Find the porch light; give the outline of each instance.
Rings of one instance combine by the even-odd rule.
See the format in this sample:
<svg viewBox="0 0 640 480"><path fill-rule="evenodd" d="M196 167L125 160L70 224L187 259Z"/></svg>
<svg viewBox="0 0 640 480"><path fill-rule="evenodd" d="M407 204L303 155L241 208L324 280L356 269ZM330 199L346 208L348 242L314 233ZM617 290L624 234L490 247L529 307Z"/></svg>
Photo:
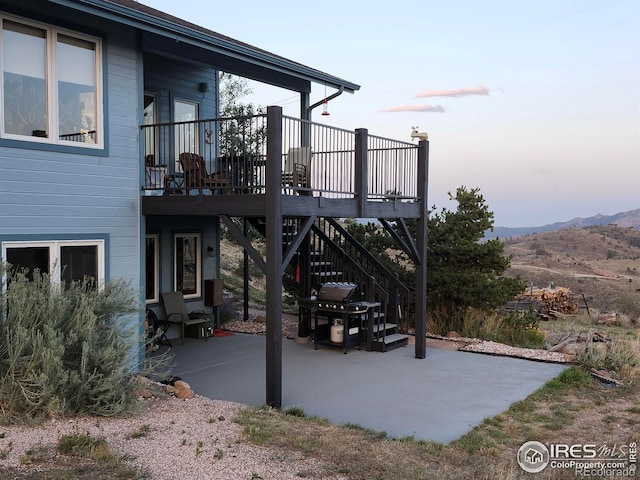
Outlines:
<svg viewBox="0 0 640 480"><path fill-rule="evenodd" d="M209 257L215 257L215 251L213 247L211 246L207 246L207 253Z"/></svg>

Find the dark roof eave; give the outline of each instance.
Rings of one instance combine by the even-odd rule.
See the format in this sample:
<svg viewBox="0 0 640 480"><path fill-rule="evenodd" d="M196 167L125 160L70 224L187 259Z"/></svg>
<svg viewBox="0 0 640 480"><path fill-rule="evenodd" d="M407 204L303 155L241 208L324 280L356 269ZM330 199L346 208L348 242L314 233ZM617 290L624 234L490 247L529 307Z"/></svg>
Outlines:
<svg viewBox="0 0 640 480"><path fill-rule="evenodd" d="M342 88L345 92L353 93L361 87L356 84L249 45L172 16L142 4L129 0L47 0L50 2L112 20L113 21L158 34L177 40L273 69L290 75L338 89Z"/></svg>

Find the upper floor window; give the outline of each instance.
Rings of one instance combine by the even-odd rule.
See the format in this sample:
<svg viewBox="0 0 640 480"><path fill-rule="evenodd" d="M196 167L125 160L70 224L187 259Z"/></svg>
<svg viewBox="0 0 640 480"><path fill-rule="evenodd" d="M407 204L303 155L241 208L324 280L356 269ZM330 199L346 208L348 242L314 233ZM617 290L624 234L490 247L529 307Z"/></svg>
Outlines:
<svg viewBox="0 0 640 480"><path fill-rule="evenodd" d="M0 32L1 54L2 88L2 137L21 140L99 148L103 146L101 44L99 39L47 26L6 17L1 19L2 25Z"/></svg>

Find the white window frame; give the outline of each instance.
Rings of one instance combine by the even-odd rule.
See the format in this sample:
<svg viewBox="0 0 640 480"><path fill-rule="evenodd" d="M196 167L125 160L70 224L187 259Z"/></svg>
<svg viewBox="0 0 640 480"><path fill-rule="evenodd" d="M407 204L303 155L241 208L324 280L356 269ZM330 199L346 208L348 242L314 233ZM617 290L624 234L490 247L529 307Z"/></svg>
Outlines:
<svg viewBox="0 0 640 480"><path fill-rule="evenodd" d="M145 155L153 155L154 165L156 164L159 159L158 157L159 147L159 138L157 138L157 132L155 128L143 128L144 135L145 149ZM147 113L145 110L144 114L143 125L154 125L158 123L158 94L154 92L144 91L144 98L149 97L153 99L153 110L152 118L146 118Z"/></svg>
<svg viewBox="0 0 640 480"><path fill-rule="evenodd" d="M7 259L7 250L13 248L35 248L48 247L50 252L49 259L49 273L52 283L56 285L61 285L61 261L60 263L61 249L64 247L87 246L97 247L97 272L98 278L96 279L99 289L103 288L105 281L105 240L57 240L53 241L12 241L2 242L2 258ZM2 283L6 284L6 281Z"/></svg>
<svg viewBox="0 0 640 480"><path fill-rule="evenodd" d="M23 18L0 14L0 60L2 51L3 33L3 21L7 20L46 31L46 73L47 119L48 137L42 137L12 134L5 131L4 81L4 63L0 62L0 138L7 139L68 146L81 148L104 149L104 141L105 123L103 107L103 75L102 71L103 55L102 42L100 38L86 35L73 31L31 21ZM60 34L95 44L95 67L96 108L95 143L88 143L63 140L59 138L59 123L57 78L56 71L56 47L58 34Z"/></svg>
<svg viewBox="0 0 640 480"><path fill-rule="evenodd" d="M184 294L185 299L201 297L202 270L201 266L202 260L201 249L202 251L202 245L201 234L199 233L188 232L184 233L180 232L173 235L173 282L174 290L177 291L178 289L177 263L178 259L177 246L179 239L183 240L185 238L196 238L196 243L195 252L196 256L195 261L196 266L195 279L195 293L191 294Z"/></svg>
<svg viewBox="0 0 640 480"><path fill-rule="evenodd" d="M153 291L154 289L153 298L146 298L146 288L145 291L145 300L146 304L158 303L160 300L160 274L159 270L160 266L160 251L159 247L160 237L158 234L147 234L145 238L145 262L146 260L146 239L153 239L154 243L153 262L154 284ZM145 263L145 283L146 281L146 271L149 267L149 265Z"/></svg>

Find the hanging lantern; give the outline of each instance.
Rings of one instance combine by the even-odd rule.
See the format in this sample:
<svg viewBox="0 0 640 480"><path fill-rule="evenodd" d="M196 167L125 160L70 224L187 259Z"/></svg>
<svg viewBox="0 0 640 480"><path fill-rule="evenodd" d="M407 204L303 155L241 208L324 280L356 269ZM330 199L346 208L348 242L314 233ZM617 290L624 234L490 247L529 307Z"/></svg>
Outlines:
<svg viewBox="0 0 640 480"><path fill-rule="evenodd" d="M326 91L326 83L325 85L325 97L323 101L323 111L321 115L323 116L327 116L331 114L328 111L328 103Z"/></svg>
<svg viewBox="0 0 640 480"><path fill-rule="evenodd" d="M330 115L330 113L328 111L328 102L325 97L323 104L323 111L321 115L326 116Z"/></svg>

